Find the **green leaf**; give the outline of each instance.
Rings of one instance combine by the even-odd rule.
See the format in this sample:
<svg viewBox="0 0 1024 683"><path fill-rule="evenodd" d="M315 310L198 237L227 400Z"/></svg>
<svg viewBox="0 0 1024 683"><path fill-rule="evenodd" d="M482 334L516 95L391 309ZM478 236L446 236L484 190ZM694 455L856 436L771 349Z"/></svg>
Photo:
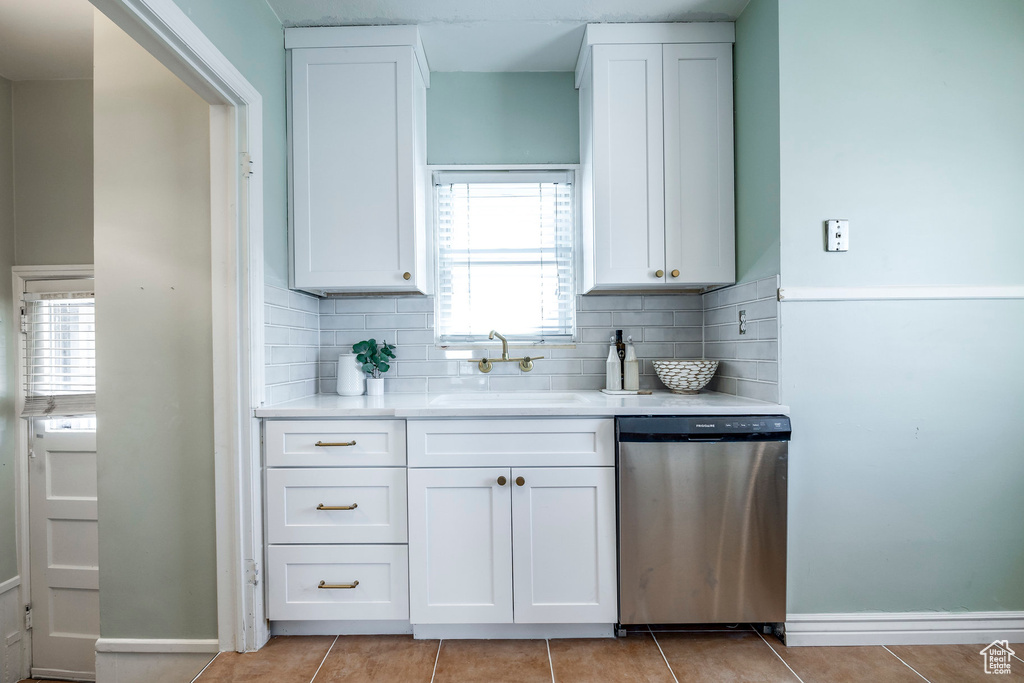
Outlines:
<svg viewBox="0 0 1024 683"><path fill-rule="evenodd" d="M352 349L356 353L364 353L367 349L367 344L364 340L353 345Z"/></svg>
<svg viewBox="0 0 1024 683"><path fill-rule="evenodd" d="M359 353L356 358L359 363L366 363L367 359L366 354L362 353Z"/></svg>
<svg viewBox="0 0 1024 683"><path fill-rule="evenodd" d="M362 366L363 371L366 373L371 374L373 373L375 369L373 365L369 363L364 363Z"/></svg>
<svg viewBox="0 0 1024 683"><path fill-rule="evenodd" d="M378 363L378 368L382 373L387 372L390 368L389 364L385 361L382 361Z"/></svg>
<svg viewBox="0 0 1024 683"><path fill-rule="evenodd" d="M375 352L377 348L377 344L376 340L371 338L365 342L368 346L370 348Z"/></svg>

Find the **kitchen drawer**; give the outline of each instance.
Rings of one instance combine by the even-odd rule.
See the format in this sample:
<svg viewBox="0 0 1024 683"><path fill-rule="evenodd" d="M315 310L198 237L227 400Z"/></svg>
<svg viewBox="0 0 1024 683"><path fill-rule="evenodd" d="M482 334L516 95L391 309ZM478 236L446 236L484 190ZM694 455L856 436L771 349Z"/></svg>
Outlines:
<svg viewBox="0 0 1024 683"><path fill-rule="evenodd" d="M301 543L407 543L406 472L405 468L302 468L298 469L267 469L267 502L268 542L272 544ZM327 507L352 506L350 510L318 510L320 504Z"/></svg>
<svg viewBox="0 0 1024 683"><path fill-rule="evenodd" d="M268 591L269 595L268 618L275 620L407 620L409 616L408 587L408 551L405 545L295 546L269 545L268 550ZM321 581L327 585L356 586L352 588L320 588Z"/></svg>
<svg viewBox="0 0 1024 683"><path fill-rule="evenodd" d="M406 462L405 422L401 420L359 420L283 421L266 420L265 425L266 466L271 467L348 467L403 466Z"/></svg>
<svg viewBox="0 0 1024 683"><path fill-rule="evenodd" d="M408 420L409 467L562 466L614 466L614 419L486 419L482 420L454 419L450 420Z"/></svg>

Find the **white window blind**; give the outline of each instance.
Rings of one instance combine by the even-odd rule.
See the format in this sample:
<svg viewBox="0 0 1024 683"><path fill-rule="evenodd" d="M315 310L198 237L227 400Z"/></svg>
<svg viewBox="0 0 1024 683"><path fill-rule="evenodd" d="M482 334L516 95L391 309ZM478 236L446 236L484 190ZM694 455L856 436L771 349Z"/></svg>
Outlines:
<svg viewBox="0 0 1024 683"><path fill-rule="evenodd" d="M575 330L573 178L572 171L502 172L459 172L435 173L438 249L438 304L437 335L441 342L481 340L494 328L512 340L571 340Z"/></svg>
<svg viewBox="0 0 1024 683"><path fill-rule="evenodd" d="M24 417L81 415L95 413L95 334L94 295L92 291L78 292L45 292L24 294L24 317L23 322L25 371L24 384L25 394Z"/></svg>

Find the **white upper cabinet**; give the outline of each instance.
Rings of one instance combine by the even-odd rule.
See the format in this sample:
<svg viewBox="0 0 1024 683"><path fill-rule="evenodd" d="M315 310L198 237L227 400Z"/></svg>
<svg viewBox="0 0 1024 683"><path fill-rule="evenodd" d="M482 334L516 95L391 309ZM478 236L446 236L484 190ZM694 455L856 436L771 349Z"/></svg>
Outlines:
<svg viewBox="0 0 1024 683"><path fill-rule="evenodd" d="M318 29L290 29L285 33L290 63L291 232L292 287L313 292L427 292L427 230L425 218L426 169L425 92L429 78L416 27L343 27Z"/></svg>
<svg viewBox="0 0 1024 683"><path fill-rule="evenodd" d="M577 70L577 84L580 90L582 291L604 290L686 288L735 282L732 81L733 24L625 24L588 26Z"/></svg>

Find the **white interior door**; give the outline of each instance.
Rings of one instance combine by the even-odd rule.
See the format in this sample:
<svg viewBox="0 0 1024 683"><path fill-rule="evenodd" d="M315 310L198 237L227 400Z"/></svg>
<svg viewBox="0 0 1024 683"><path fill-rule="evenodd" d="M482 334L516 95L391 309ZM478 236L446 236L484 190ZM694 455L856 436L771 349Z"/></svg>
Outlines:
<svg viewBox="0 0 1024 683"><path fill-rule="evenodd" d="M99 635L98 546L96 430L72 430L46 431L46 419L36 418L30 423L30 454L29 475L31 594L33 622L32 641L32 676L91 680L95 680L95 642Z"/></svg>
<svg viewBox="0 0 1024 683"><path fill-rule="evenodd" d="M514 484L512 493L513 515L515 622L520 623L614 623L617 618L616 548L615 541L615 480L613 467L577 467L573 468L513 468L512 473Z"/></svg>
<svg viewBox="0 0 1024 683"><path fill-rule="evenodd" d="M409 469L409 486L410 615L413 624L446 623L512 623L512 560L510 472L508 468L451 468L447 469Z"/></svg>

